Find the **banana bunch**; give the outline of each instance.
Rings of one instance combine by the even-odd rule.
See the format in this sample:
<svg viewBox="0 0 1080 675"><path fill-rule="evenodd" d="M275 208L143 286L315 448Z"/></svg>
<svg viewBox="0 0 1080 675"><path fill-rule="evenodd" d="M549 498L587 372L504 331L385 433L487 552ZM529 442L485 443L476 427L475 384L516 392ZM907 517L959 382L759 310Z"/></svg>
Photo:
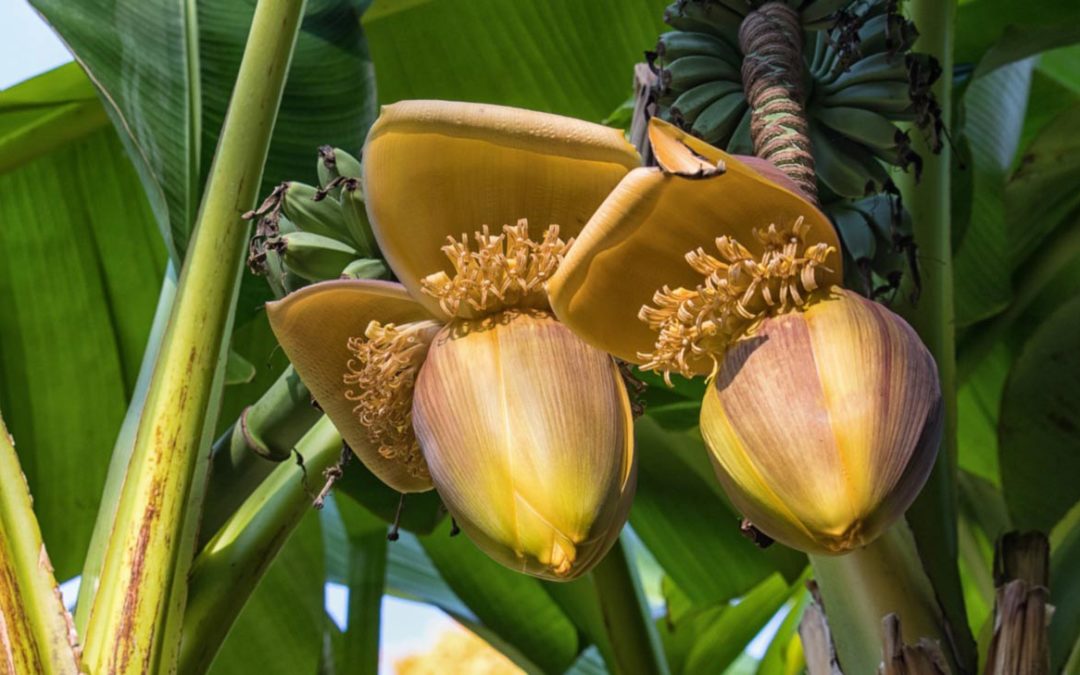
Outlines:
<svg viewBox="0 0 1080 675"><path fill-rule="evenodd" d="M934 79L933 64L926 56L907 53L917 34L912 25L896 13L891 0L788 0L787 4L798 11L804 30L804 59L810 84L805 105L809 119L811 141L824 202L836 197L855 199L880 191L888 182L888 173L882 163L919 170L921 161L911 148L909 136L898 128L895 122L935 122L928 88ZM742 58L737 31L746 13L759 3L742 0L679 0L668 7L664 20L677 30L661 35L652 61L658 72L658 114L712 144L740 154L752 154L749 111L741 75Z"/></svg>
<svg viewBox="0 0 1080 675"><path fill-rule="evenodd" d="M307 283L339 278L389 278L390 272L378 255L378 249L366 213L361 182L362 166L359 160L340 149L323 146L319 151L317 170L321 188L292 180L278 185L259 207L246 214L245 218L259 218L250 246L249 265L253 272L266 277L275 295L281 297Z"/></svg>
<svg viewBox="0 0 1080 675"><path fill-rule="evenodd" d="M909 51L918 34L913 25L897 13L894 0L788 0L786 4L798 12L803 31L803 55L806 77L806 111L820 199L840 232L853 278L847 281L872 296L896 287L903 269L918 281L908 218L895 194L878 194L894 190L885 165L921 171L921 158L911 149L909 133L899 129L897 122L910 122L929 138L931 149L939 148L942 131L939 109L929 89L941 72L933 58ZM653 93L658 115L708 142L736 154L754 154L750 130L751 115L744 91L739 29L747 13L763 3L755 0L678 0L668 7L664 19L674 30L661 35L650 60L659 81Z"/></svg>

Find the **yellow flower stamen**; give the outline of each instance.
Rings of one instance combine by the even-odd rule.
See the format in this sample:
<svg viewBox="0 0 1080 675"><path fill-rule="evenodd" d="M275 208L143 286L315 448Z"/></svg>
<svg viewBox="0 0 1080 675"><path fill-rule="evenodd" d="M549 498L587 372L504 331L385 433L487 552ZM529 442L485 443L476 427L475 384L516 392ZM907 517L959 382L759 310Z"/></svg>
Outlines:
<svg viewBox="0 0 1080 675"><path fill-rule="evenodd" d="M520 219L515 226L503 225L503 234L491 235L487 225L473 235L478 250L471 251L467 235L462 234L460 241L450 238L442 249L451 261L455 271L453 277L442 271L430 275L421 281L423 291L439 300L440 306L448 315L457 316L463 302L476 313L488 314L512 308L546 308L548 304L544 284L554 273L573 240L564 241L558 237L559 226L553 223L545 231L540 242L529 239L527 219Z"/></svg>
<svg viewBox="0 0 1080 675"><path fill-rule="evenodd" d="M423 321L398 326L371 321L362 337L349 337L348 348L354 357L348 361L343 380L346 385L345 398L356 404L352 410L381 456L403 463L411 475L420 478L428 477L428 468L415 435L412 423L413 393L417 374L426 357L431 342L440 328L436 321Z"/></svg>
<svg viewBox="0 0 1080 675"><path fill-rule="evenodd" d="M705 277L705 282L693 289L663 287L653 297L655 307L643 306L638 314L658 335L653 352L638 354L645 361L641 369L661 371L670 385L670 372L677 372L687 377L693 376L692 360L707 358L712 360L714 374L721 354L738 338L752 331L763 318L806 305L819 286L816 275L835 248L824 243L805 247L805 236L811 226L800 216L790 228L782 230L772 223L767 230L754 230L754 236L765 249L759 259L731 236L718 237L715 242L720 257L716 258L700 248L685 254L690 266Z"/></svg>

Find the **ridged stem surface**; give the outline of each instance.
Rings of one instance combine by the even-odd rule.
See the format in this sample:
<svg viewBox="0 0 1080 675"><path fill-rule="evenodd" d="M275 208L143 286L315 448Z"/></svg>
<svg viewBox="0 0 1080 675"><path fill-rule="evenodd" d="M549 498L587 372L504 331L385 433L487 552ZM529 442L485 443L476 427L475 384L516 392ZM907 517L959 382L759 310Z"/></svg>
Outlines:
<svg viewBox="0 0 1080 675"><path fill-rule="evenodd" d="M756 155L771 162L797 183L802 191L815 202L817 198L816 178L808 131L808 123L803 103L805 95L802 29L797 12L781 2L770 2L749 13L743 21L739 33L740 47L744 55L742 70L743 85L751 111L751 135Z"/></svg>
<svg viewBox="0 0 1080 675"><path fill-rule="evenodd" d="M240 216L254 205L304 5L304 0L263 0L258 3L227 116L178 287L178 291L139 422L134 446L87 625L84 661L89 672L117 675L174 671L191 568L207 458L223 377L226 344L232 323L241 266L247 247L248 226Z"/></svg>

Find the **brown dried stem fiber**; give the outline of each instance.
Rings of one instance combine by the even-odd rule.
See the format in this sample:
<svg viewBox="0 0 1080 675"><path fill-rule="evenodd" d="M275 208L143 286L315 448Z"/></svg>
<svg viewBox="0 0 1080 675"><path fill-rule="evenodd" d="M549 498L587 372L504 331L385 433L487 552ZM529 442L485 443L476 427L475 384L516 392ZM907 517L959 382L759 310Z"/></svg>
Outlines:
<svg viewBox="0 0 1080 675"><path fill-rule="evenodd" d="M743 85L751 110L751 134L756 155L771 162L796 182L804 193L813 200L817 199L816 179L808 132L807 116L803 104L805 95L802 50L802 31L797 12L781 2L769 2L748 14L741 24L739 35L740 47L744 55L742 70Z"/></svg>

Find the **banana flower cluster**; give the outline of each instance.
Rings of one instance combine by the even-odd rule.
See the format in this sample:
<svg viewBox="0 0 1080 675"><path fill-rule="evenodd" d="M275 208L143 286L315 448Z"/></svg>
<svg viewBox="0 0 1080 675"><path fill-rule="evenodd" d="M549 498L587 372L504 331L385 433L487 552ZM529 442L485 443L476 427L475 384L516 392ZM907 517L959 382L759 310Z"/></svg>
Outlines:
<svg viewBox="0 0 1080 675"><path fill-rule="evenodd" d="M650 123L650 139L660 167L631 170L597 210L547 287L557 316L588 343L645 369L709 378L699 423L719 480L734 505L761 531L780 542L810 553L839 554L870 543L904 512L919 492L933 465L941 435L942 405L935 363L910 326L886 308L839 287L842 275L838 238L830 222L785 176L763 160L733 157L655 118Z"/></svg>
<svg viewBox="0 0 1080 675"><path fill-rule="evenodd" d="M636 479L631 409L620 371L610 355L582 341L553 316L545 286L574 245L574 238L604 199L640 160L619 131L563 117L496 106L435 101L409 101L386 106L368 136L363 155L363 190L372 231L398 283L363 280L330 281L311 285L267 306L272 329L303 380L359 459L388 485L403 493L436 490L465 533L492 558L513 569L545 578L567 581L587 571L614 543L628 514Z"/></svg>

